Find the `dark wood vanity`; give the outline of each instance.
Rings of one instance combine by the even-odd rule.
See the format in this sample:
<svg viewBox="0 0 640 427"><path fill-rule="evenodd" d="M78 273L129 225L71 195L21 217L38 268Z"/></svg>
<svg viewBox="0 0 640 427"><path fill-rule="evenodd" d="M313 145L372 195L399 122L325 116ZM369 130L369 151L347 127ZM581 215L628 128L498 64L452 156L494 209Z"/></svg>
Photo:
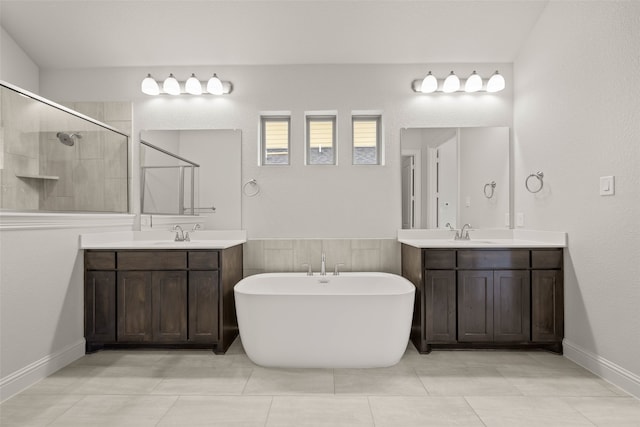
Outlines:
<svg viewBox="0 0 640 427"><path fill-rule="evenodd" d="M243 255L242 244L225 249L207 250L85 250L85 329L86 351L91 352L104 348L129 347L212 348L218 354L225 353L238 334L233 288L236 283L242 279Z"/></svg>
<svg viewBox="0 0 640 427"><path fill-rule="evenodd" d="M412 326L411 339L420 353L428 353L434 348L541 348L562 354L563 324L563 248L506 248L502 249L468 248L420 248L402 243L402 275L416 285L416 296Z"/></svg>

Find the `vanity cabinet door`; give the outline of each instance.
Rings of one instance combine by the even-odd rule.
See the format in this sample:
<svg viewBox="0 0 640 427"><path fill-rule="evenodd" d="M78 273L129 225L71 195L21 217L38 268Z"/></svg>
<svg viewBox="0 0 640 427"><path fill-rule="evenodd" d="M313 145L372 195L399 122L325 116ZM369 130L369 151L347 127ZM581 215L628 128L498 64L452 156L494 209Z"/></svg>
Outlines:
<svg viewBox="0 0 640 427"><path fill-rule="evenodd" d="M425 286L424 290L425 306L425 322L426 340L429 342L447 343L456 342L456 275L454 270L427 270L425 276Z"/></svg>
<svg viewBox="0 0 640 427"><path fill-rule="evenodd" d="M187 273L184 271L155 271L151 273L152 279L152 305L153 309L152 318L152 331L153 341L158 342L178 342L187 340Z"/></svg>
<svg viewBox="0 0 640 427"><path fill-rule="evenodd" d="M494 271L494 340L500 342L528 342L530 339L530 284L529 271L525 270Z"/></svg>
<svg viewBox="0 0 640 427"><path fill-rule="evenodd" d="M85 336L87 343L95 342L110 343L115 342L116 338L116 275L115 271L87 271L85 278L85 291L84 295L85 311Z"/></svg>
<svg viewBox="0 0 640 427"><path fill-rule="evenodd" d="M188 293L189 309L188 321L189 323L189 335L188 340L191 342L217 342L219 337L219 271L189 271L189 289Z"/></svg>
<svg viewBox="0 0 640 427"><path fill-rule="evenodd" d="M460 270L458 273L458 341L463 342L484 342L493 341L494 335L493 315L494 291L494 272L485 270Z"/></svg>
<svg viewBox="0 0 640 427"><path fill-rule="evenodd" d="M532 342L561 342L564 334L563 303L563 275L561 270L533 270L531 287L532 309Z"/></svg>
<svg viewBox="0 0 640 427"><path fill-rule="evenodd" d="M187 298L187 288L186 271L128 271L118 273L118 342L177 342L186 340Z"/></svg>
<svg viewBox="0 0 640 427"><path fill-rule="evenodd" d="M142 342L151 341L153 336L152 331L152 273L147 271L127 271L125 272L118 272L118 280L117 289L118 295L117 334L119 342Z"/></svg>

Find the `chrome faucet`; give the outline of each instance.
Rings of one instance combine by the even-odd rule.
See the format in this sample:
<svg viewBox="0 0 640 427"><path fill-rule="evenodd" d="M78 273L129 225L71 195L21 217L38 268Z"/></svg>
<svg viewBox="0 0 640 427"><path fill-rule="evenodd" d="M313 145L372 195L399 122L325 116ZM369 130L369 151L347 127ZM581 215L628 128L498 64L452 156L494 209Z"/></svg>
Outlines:
<svg viewBox="0 0 640 427"><path fill-rule="evenodd" d="M321 266L320 275L325 276L326 274L326 257L324 252L322 252L321 259Z"/></svg>
<svg viewBox="0 0 640 427"><path fill-rule="evenodd" d="M185 231L187 232L184 232L184 237L183 241L191 241L190 239L190 235L189 231ZM200 229L201 227L199 223L196 223L192 228L191 233L195 232L195 231Z"/></svg>
<svg viewBox="0 0 640 427"><path fill-rule="evenodd" d="M174 225L172 229L172 230L177 232L176 233L174 240L175 241L177 242L190 241L190 239L187 231L186 238L184 231L180 225Z"/></svg>
<svg viewBox="0 0 640 427"><path fill-rule="evenodd" d="M460 240L461 236L460 238L461 235L458 230L455 230L451 224L450 222L447 222L445 226L446 227L448 227L450 231L455 231L454 241L455 240Z"/></svg>
<svg viewBox="0 0 640 427"><path fill-rule="evenodd" d="M472 227L471 224L466 223L468 224L464 224L460 231L459 238L458 240L470 240L469 231L469 229ZM466 228L466 232L465 230Z"/></svg>
<svg viewBox="0 0 640 427"><path fill-rule="evenodd" d="M312 268L310 263L303 263L302 266L306 266L307 268L307 276L313 276L313 273Z"/></svg>

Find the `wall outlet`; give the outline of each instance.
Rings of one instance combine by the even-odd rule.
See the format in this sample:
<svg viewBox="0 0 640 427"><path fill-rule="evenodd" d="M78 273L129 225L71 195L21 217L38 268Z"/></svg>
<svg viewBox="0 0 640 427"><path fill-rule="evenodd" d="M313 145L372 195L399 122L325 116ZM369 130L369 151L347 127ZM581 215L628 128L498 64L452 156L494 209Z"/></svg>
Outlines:
<svg viewBox="0 0 640 427"><path fill-rule="evenodd" d="M510 227L510 215L511 214L507 213L505 215L505 225L506 227Z"/></svg>
<svg viewBox="0 0 640 427"><path fill-rule="evenodd" d="M524 227L524 213L521 212L516 214L516 226L519 227Z"/></svg>

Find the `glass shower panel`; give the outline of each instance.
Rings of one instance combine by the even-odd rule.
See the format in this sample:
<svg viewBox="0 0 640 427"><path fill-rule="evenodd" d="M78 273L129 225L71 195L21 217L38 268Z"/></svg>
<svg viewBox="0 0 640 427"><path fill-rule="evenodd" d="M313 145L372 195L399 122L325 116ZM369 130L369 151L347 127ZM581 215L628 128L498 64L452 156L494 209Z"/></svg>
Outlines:
<svg viewBox="0 0 640 427"><path fill-rule="evenodd" d="M0 185L0 208L5 210L56 212L99 212L128 213L128 136L90 118L9 85L0 84Z"/></svg>

